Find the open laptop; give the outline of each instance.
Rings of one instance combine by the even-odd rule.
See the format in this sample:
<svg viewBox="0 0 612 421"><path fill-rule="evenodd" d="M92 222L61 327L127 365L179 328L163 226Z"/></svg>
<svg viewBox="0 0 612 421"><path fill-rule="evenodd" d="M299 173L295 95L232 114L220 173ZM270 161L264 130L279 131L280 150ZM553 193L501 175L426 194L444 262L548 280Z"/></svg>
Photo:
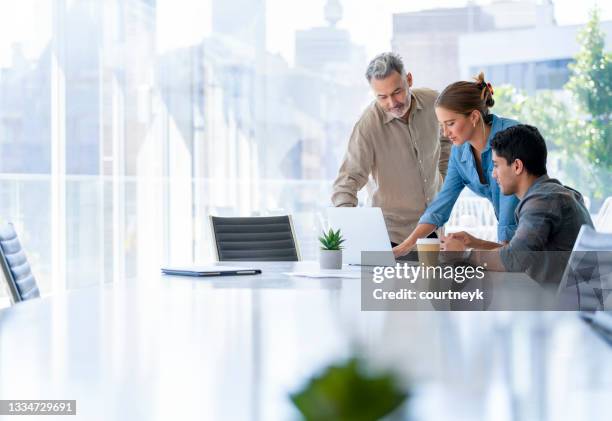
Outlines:
<svg viewBox="0 0 612 421"><path fill-rule="evenodd" d="M375 266L394 266L396 262L393 253L389 237L381 209L376 207L335 207L327 209L328 227L335 230L340 229L345 242L343 244L343 262L352 265ZM363 262L361 251L368 251L377 253L367 253Z"/></svg>

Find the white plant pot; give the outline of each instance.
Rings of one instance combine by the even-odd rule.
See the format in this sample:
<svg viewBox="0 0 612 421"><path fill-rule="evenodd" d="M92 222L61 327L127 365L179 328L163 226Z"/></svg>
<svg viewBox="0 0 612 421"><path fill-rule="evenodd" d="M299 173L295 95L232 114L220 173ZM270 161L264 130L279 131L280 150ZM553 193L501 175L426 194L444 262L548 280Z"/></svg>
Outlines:
<svg viewBox="0 0 612 421"><path fill-rule="evenodd" d="M342 250L322 250L322 248L319 252L319 261L321 269L342 269Z"/></svg>

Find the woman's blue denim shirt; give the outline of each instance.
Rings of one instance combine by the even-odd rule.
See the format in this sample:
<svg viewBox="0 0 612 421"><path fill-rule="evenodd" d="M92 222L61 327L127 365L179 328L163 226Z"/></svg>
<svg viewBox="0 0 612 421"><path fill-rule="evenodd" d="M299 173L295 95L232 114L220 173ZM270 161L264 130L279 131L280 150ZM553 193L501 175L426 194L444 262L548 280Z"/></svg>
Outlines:
<svg viewBox="0 0 612 421"><path fill-rule="evenodd" d="M420 219L418 223L427 223L440 227L448 221L453 207L460 193L466 186L479 196L487 198L492 204L498 221L498 241L510 241L516 230L515 209L519 201L515 195L504 195L492 175L493 168L491 142L496 133L519 123L514 120L498 117L492 114L492 125L485 149L481 152L482 166L485 184L481 184L478 174L474 157L472 153L470 144L466 142L460 146L452 146L447 175L441 189Z"/></svg>

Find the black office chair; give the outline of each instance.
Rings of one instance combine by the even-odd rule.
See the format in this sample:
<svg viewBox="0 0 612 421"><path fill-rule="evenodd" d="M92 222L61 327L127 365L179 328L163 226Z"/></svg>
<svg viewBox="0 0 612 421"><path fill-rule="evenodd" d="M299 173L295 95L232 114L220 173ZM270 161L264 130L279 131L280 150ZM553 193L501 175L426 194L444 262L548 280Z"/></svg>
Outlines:
<svg viewBox="0 0 612 421"><path fill-rule="evenodd" d="M210 219L217 260L222 261L299 261L300 257L291 216L255 217L219 217L211 216Z"/></svg>
<svg viewBox="0 0 612 421"><path fill-rule="evenodd" d="M39 297L40 293L25 254L23 250L12 223L7 223L0 226L0 266L2 266L3 275L6 280L11 297L11 301L15 303Z"/></svg>

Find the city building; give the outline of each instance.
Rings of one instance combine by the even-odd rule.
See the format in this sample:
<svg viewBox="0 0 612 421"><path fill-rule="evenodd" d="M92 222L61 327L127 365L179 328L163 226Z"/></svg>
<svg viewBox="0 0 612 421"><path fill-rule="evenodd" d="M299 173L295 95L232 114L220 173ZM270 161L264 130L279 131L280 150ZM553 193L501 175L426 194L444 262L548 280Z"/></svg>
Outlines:
<svg viewBox="0 0 612 421"><path fill-rule="evenodd" d="M473 39L480 39L482 33L488 33L511 28L530 28L543 25L554 25L553 5L550 0L541 1L527 0L514 1L508 0L500 0L482 6L469 3L466 7L456 8L441 8L393 15L392 49L403 57L413 75L416 85L440 90L450 83L462 77L460 41L465 35L471 34ZM507 44L514 42L510 39L505 37L503 41L504 49L498 48L485 50L480 48L478 43L462 44L463 48L469 48L473 54L483 57L505 55Z"/></svg>
<svg viewBox="0 0 612 421"><path fill-rule="evenodd" d="M559 26L551 24L527 28L509 29L465 34L459 37L458 48L458 64L461 79L467 79L483 70L488 80L495 85L509 84L530 94L542 89L559 90L569 81L570 73L569 65L580 48L576 37L584 25L569 25ZM601 30L606 34L605 47L608 51L612 46L612 21L602 21Z"/></svg>

